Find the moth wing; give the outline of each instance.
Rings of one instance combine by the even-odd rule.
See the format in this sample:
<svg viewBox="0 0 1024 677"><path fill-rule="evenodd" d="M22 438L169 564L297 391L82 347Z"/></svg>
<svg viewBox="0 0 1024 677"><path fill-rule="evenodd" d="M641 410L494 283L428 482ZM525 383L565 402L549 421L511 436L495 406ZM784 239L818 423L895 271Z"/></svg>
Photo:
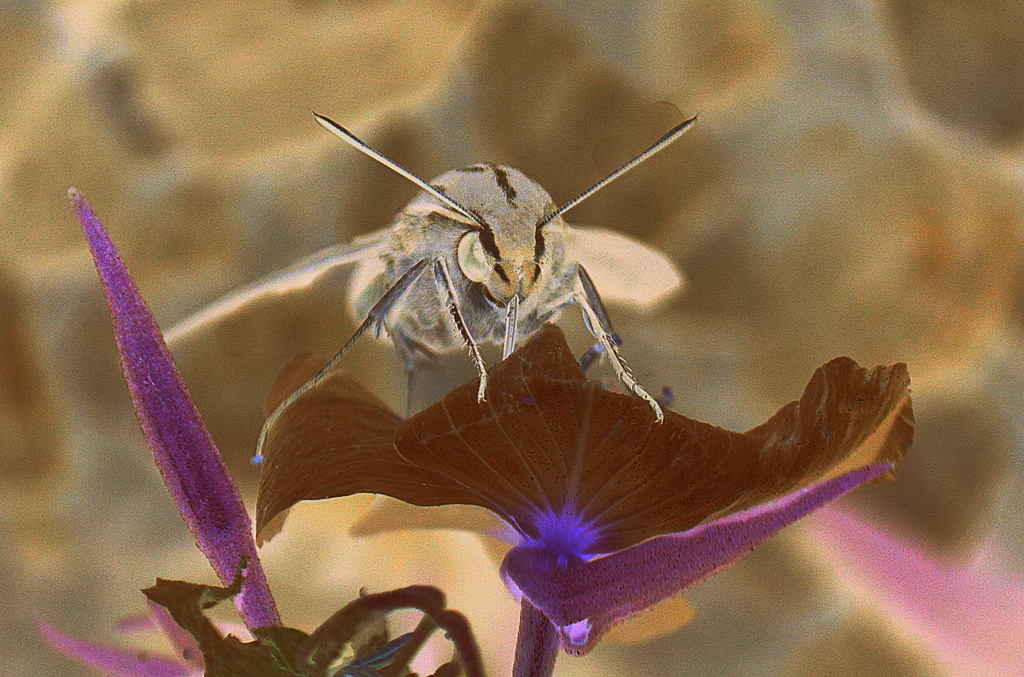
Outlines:
<svg viewBox="0 0 1024 677"><path fill-rule="evenodd" d="M652 309L683 289L686 280L676 265L663 254L637 240L612 230L569 226L567 230L566 245L568 259L582 265L593 280L597 290L604 301L630 305L643 310Z"/></svg>
<svg viewBox="0 0 1024 677"><path fill-rule="evenodd" d="M292 293L309 287L320 278L338 267L371 260L380 255L384 245L384 239L380 231L356 239L349 243L329 246L276 273L227 294L179 322L164 333L166 344L172 345L233 314L262 298Z"/></svg>

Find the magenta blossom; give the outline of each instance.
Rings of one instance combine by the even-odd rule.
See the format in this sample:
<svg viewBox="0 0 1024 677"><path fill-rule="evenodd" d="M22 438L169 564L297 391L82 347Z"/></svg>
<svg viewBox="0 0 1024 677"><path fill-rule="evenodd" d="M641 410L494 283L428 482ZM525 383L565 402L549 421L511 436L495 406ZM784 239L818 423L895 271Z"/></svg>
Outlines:
<svg viewBox="0 0 1024 677"><path fill-rule="evenodd" d="M204 674L204 660L199 647L193 638L176 624L164 608L150 602L150 614L124 631L133 632L157 628L166 636L177 653L176 657L155 655L145 652L100 644L79 639L61 632L49 624L38 620L37 627L49 643L62 652L87 664L103 673L117 677L198 677ZM245 636L245 628L233 628L232 632L238 636Z"/></svg>
<svg viewBox="0 0 1024 677"><path fill-rule="evenodd" d="M262 532L296 501L367 492L385 494L416 505L472 504L489 508L509 526L516 544L503 561L502 573L511 589L523 602L515 675L549 675L558 646L573 654L587 653L612 626L687 588L732 562L780 529L865 482L889 473L912 441L913 419L905 364L865 370L846 357L831 361L816 372L802 397L747 434L731 432L666 411L665 423L657 424L648 406L634 397L607 391L585 378L558 328L548 325L490 372L486 401L478 402L475 381L456 388L437 404L404 421L349 379L337 375L295 402L269 432L257 506L257 529Z"/></svg>
<svg viewBox="0 0 1024 677"><path fill-rule="evenodd" d="M989 562L980 557L972 564L959 564L939 559L908 535L878 524L853 510L827 509L808 522L809 534L824 546L830 562L847 586L864 595L931 651L934 657L948 668L950 674L992 677L1024 674L1024 581L1003 557L989 555Z"/></svg>

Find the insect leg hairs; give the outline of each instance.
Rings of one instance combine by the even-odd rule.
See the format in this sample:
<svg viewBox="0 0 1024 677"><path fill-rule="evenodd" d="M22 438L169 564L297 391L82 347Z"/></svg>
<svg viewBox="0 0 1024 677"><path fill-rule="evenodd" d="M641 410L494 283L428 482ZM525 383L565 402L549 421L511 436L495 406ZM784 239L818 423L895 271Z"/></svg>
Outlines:
<svg viewBox="0 0 1024 677"><path fill-rule="evenodd" d="M446 291L448 308L458 329L469 349L479 374L480 380L477 398L481 403L485 400L487 381L486 366L480 353L479 346L471 334L458 304L458 299L455 287L450 276L445 259L434 259L434 274L437 285Z"/></svg>
<svg viewBox="0 0 1024 677"><path fill-rule="evenodd" d="M658 402L642 388L633 376L618 353L614 332L599 295L590 277L582 266L577 264L576 269L582 292L578 297L588 329L596 335L613 369L620 380L634 393L649 403L655 414L658 423L664 422L664 414Z"/></svg>
<svg viewBox="0 0 1024 677"><path fill-rule="evenodd" d="M418 280L431 259L421 259L400 277L374 305L349 339L335 355L319 372L281 402L264 423L258 440L253 462L258 464L262 459L262 452L265 444L267 433L280 416L290 405L315 387L334 372L339 362L355 343L370 327L375 325L375 331L379 334L387 315L411 285Z"/></svg>

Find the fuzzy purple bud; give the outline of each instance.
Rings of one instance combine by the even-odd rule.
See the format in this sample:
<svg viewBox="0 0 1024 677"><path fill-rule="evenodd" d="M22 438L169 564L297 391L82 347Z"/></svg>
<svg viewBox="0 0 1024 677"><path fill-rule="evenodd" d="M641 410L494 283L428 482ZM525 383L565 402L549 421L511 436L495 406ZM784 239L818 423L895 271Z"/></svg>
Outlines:
<svg viewBox="0 0 1024 677"><path fill-rule="evenodd" d="M244 555L248 557L245 584L236 601L246 624L251 628L280 624L280 620L256 551L251 522L240 495L169 354L157 324L138 291L109 236L81 194L72 189L69 193L89 242L107 299L126 380L143 431L146 436L161 474L190 531L222 581L226 583L232 580Z"/></svg>

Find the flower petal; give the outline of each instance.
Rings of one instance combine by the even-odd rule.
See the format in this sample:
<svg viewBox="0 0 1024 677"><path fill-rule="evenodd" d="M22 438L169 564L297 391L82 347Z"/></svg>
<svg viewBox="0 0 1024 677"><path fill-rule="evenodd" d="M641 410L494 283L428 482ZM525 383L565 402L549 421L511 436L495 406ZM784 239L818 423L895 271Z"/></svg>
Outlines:
<svg viewBox="0 0 1024 677"><path fill-rule="evenodd" d="M490 508L507 518L509 505L493 492L479 485L468 484L441 465L411 462L398 453L394 439L403 421L363 388L343 375L337 373L291 404L267 433L256 513L257 533L263 535L276 516L299 501L344 496L363 492L383 494L417 505L470 504ZM531 353L540 350L562 364L555 375L568 371L583 377L558 328L551 328L544 332L547 341L529 343ZM301 374L311 370L293 364L280 376L282 384L275 385L270 401L275 403L289 387L301 382ZM444 427L449 421L442 411L440 422L435 408L425 424ZM494 438L494 455L500 457L506 452L507 438ZM501 392L501 378L491 392ZM492 371L492 378L500 375L500 365Z"/></svg>
<svg viewBox="0 0 1024 677"><path fill-rule="evenodd" d="M586 562L559 566L556 556L538 547L520 546L511 551L503 564L502 573L526 599L545 614L560 631L563 648L569 653L584 654L615 624L693 585L747 553L756 545L822 505L891 470L892 463L879 463L862 468L800 490L781 499L704 524L685 532L657 537L616 553Z"/></svg>
<svg viewBox="0 0 1024 677"><path fill-rule="evenodd" d="M340 373L329 378L294 402L278 419L266 436L256 511L257 535L264 537L275 517L299 501L337 497L361 493L383 493L417 505L438 505L480 502L476 498L441 475L411 464L398 454L393 439L401 419L363 388Z"/></svg>
<svg viewBox="0 0 1024 677"><path fill-rule="evenodd" d="M151 616L171 643L182 660L197 671L201 672L206 668L201 649L193 637L176 623L166 609L152 601L147 599L150 610Z"/></svg>
<svg viewBox="0 0 1024 677"><path fill-rule="evenodd" d="M224 582L231 581L243 556L248 556L249 563L243 592L238 598L238 606L249 628L280 624L275 605L258 559L251 533L251 523L238 491L196 408L165 346L159 328L138 291L109 236L83 197L72 188L70 195L90 245L108 302L125 376L140 423L165 482L197 544Z"/></svg>
<svg viewBox="0 0 1024 677"><path fill-rule="evenodd" d="M912 441L913 421L906 365L864 369L848 358L838 358L817 370L803 396L750 433L732 432L667 411L664 424L655 424L649 405L632 396L608 391L584 377L559 328L547 325L491 371L486 402L478 402L475 381L456 388L437 403L404 422L349 379L334 377L292 405L268 436L265 468L257 508L259 530L275 515L300 500L368 492L384 494L416 505L471 504L490 508L530 539L562 538L567 550L589 555L613 552L662 534L683 531L715 517L780 497L807 484L877 461L899 461Z"/></svg>
<svg viewBox="0 0 1024 677"><path fill-rule="evenodd" d="M981 567L959 565L936 558L908 535L881 525L845 507L824 509L807 522L808 534L826 550L840 580L881 608L899 627L929 649L947 668L949 674L989 677L1024 674L1024 583L1005 561L992 561Z"/></svg>
<svg viewBox="0 0 1024 677"><path fill-rule="evenodd" d="M184 677L200 675L202 671L192 671L183 663L166 658L152 655L146 652L121 649L79 639L61 632L46 622L37 621L37 627L49 643L64 654L79 660L106 674L118 677Z"/></svg>
<svg viewBox="0 0 1024 677"><path fill-rule="evenodd" d="M902 364L865 370L848 358L837 358L817 370L802 397L747 434L733 432L668 411L664 422L656 425L650 407L636 397L607 391L583 376L558 327L547 325L491 372L486 402L478 402L474 383L467 383L399 426L394 442L401 456L417 466L447 476L452 483L476 494L476 504L490 506L532 539L544 541L546 524L581 532L580 544L590 540L582 554L610 553L662 534L684 531L708 519L777 498L803 486L873 462L901 460L913 436L908 369ZM594 534L581 533L589 526Z"/></svg>

